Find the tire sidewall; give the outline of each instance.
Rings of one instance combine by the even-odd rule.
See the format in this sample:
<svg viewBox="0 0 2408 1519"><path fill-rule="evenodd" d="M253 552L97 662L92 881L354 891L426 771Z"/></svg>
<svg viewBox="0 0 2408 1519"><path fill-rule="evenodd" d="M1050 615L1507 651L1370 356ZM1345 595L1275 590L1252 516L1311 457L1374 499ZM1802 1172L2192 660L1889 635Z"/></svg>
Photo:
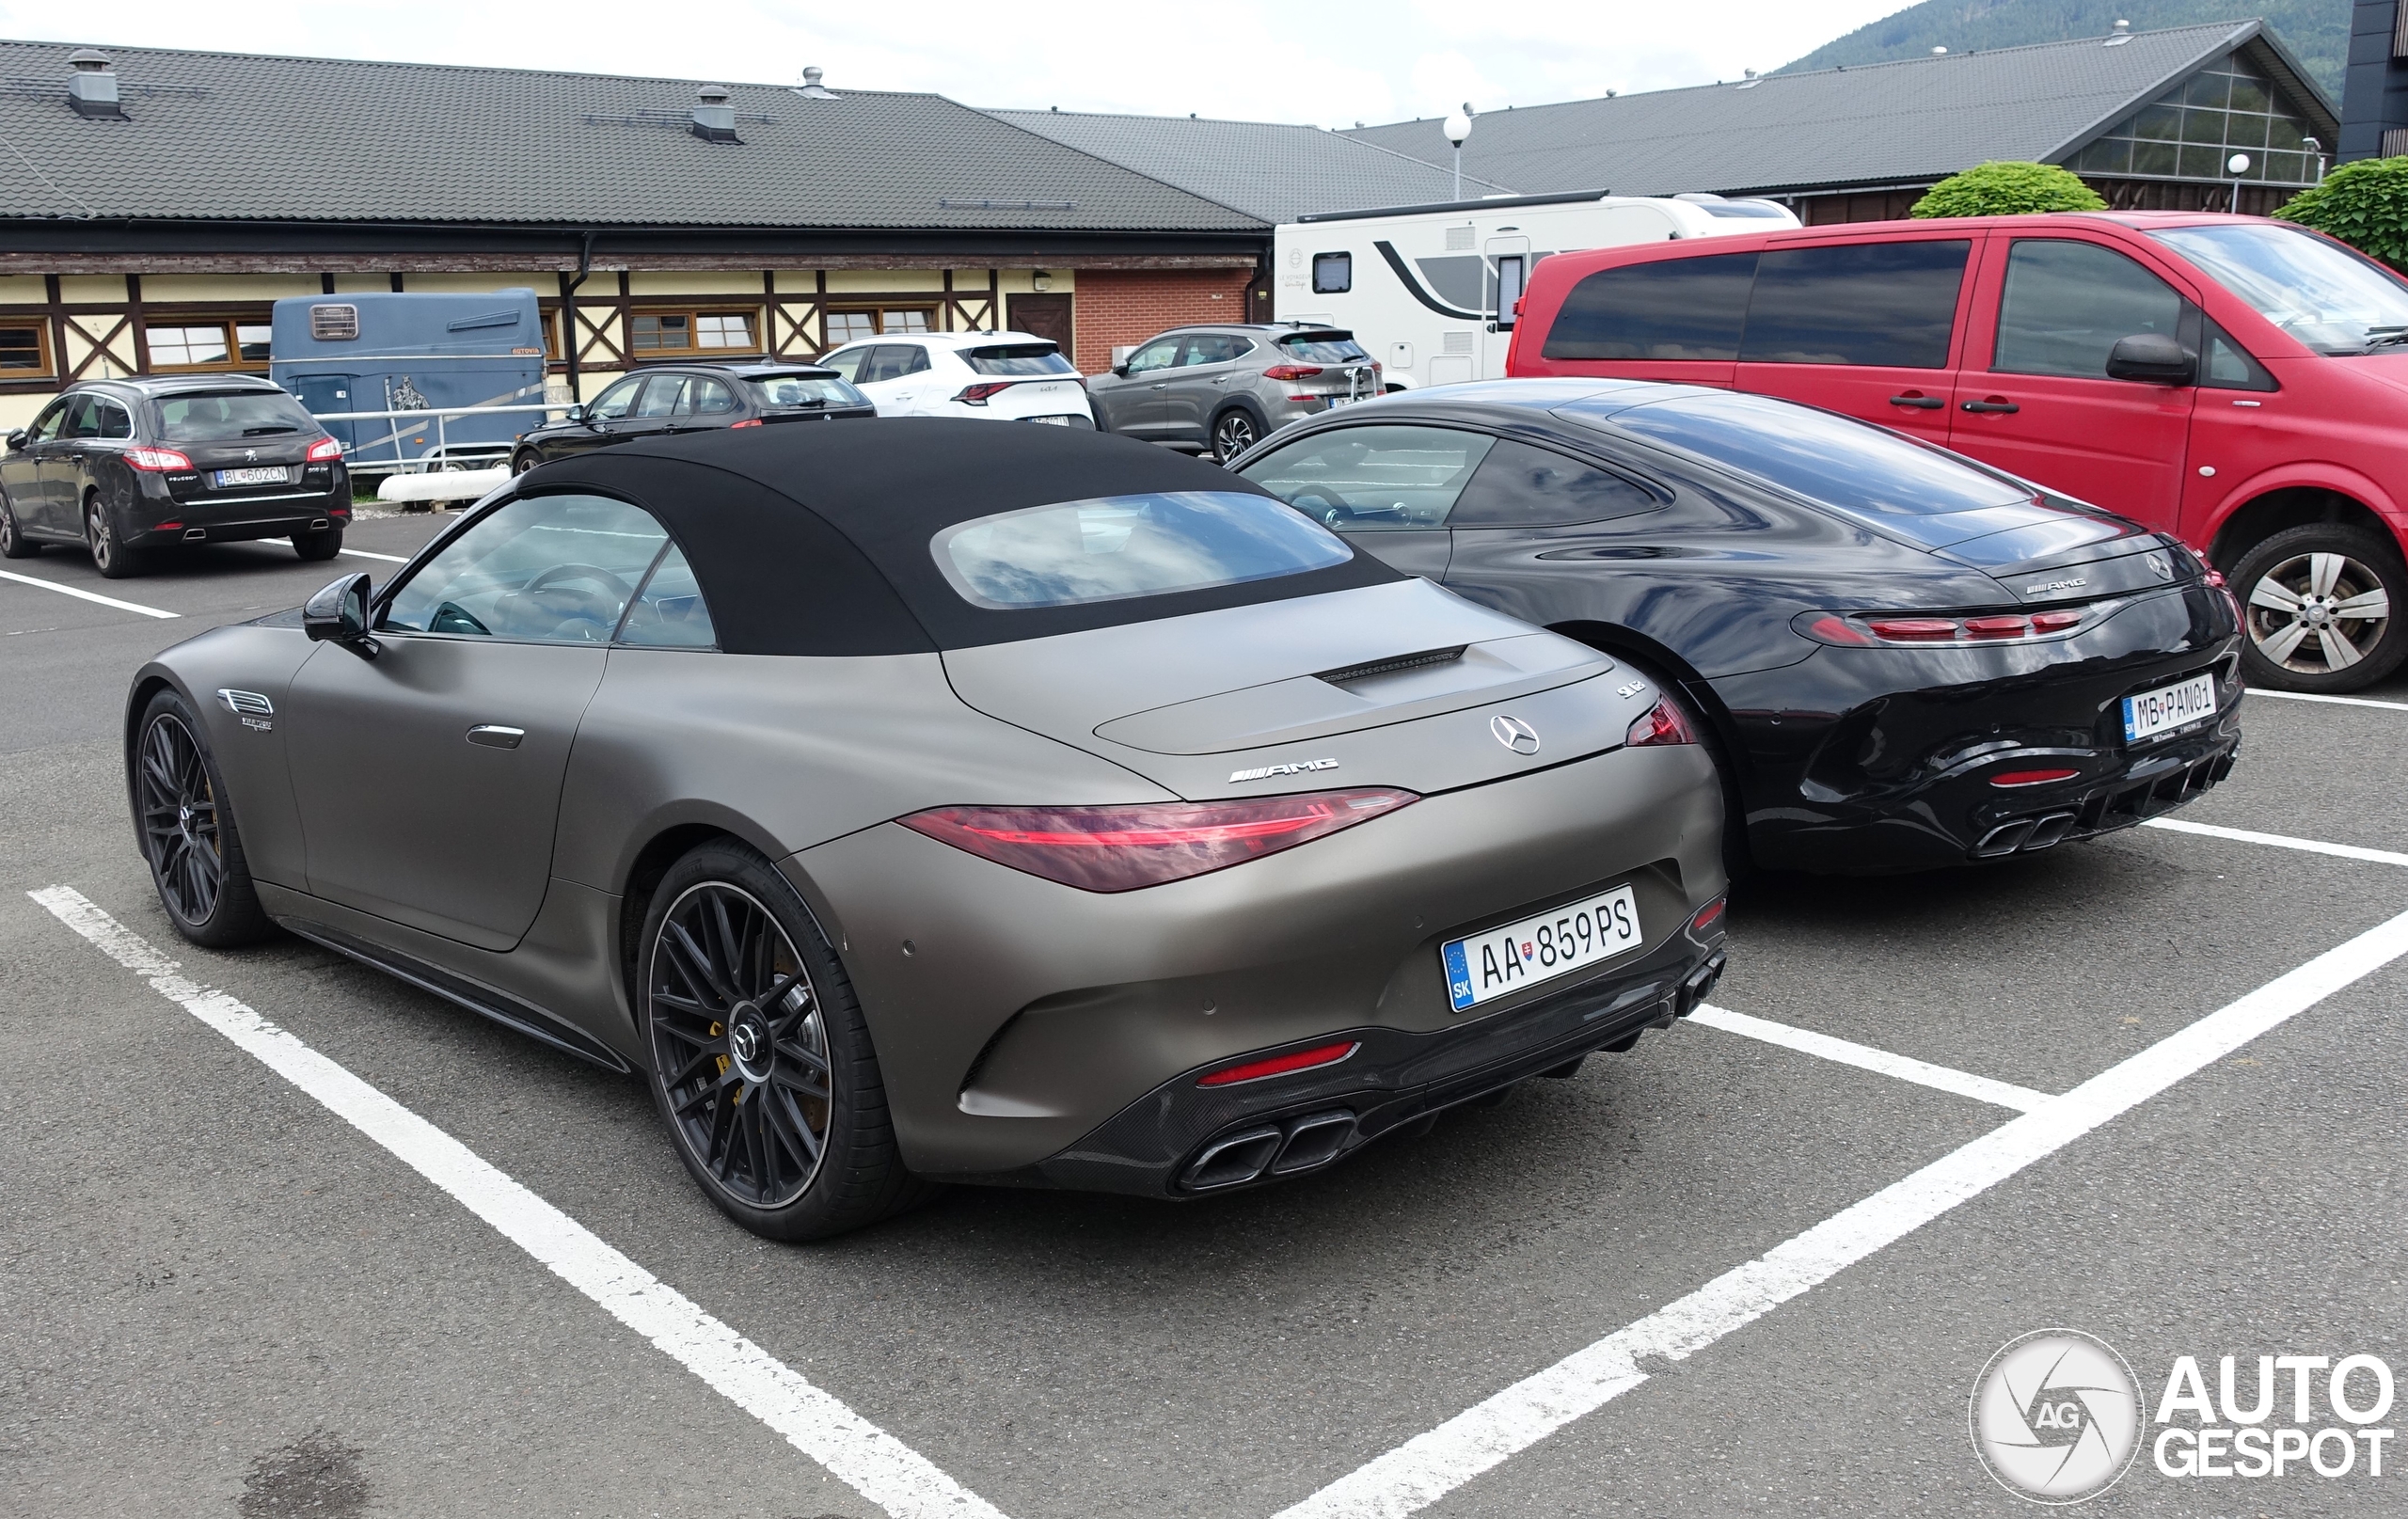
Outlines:
<svg viewBox="0 0 2408 1519"><path fill-rule="evenodd" d="M293 534L292 541L296 552L304 561L312 562L330 561L340 554L343 538L343 530L338 528Z"/></svg>
<svg viewBox="0 0 2408 1519"><path fill-rule="evenodd" d="M128 766L129 804L133 808L138 843L163 911L184 939L206 947L227 947L254 941L268 933L270 924L260 907L241 842L229 787L217 764L206 727L180 692L163 688L144 706ZM197 924L186 919L170 904L141 818L140 759L155 722L171 716L191 737L207 774L214 801L223 874L210 917Z"/></svg>
<svg viewBox="0 0 2408 1519"><path fill-rule="evenodd" d="M1211 451L1215 461L1225 465L1260 443L1266 433L1262 421L1247 407L1240 405L1228 408L1214 418L1211 434ZM1242 419L1252 433L1252 436L1243 447L1224 451L1223 428L1233 419Z"/></svg>
<svg viewBox="0 0 2408 1519"><path fill-rule="evenodd" d="M863 1129L878 1129L891 1147L882 1090L865 1091L858 1079L869 1052L867 1030L848 978L800 895L765 857L731 840L700 846L673 864L654 892L641 931L632 995L646 1065L646 1081L671 1144L694 1181L726 1215L751 1231L774 1239L806 1240L852 1228L889 1210L882 1205L868 1209L849 1181L872 1158ZM752 897L776 920L804 966L819 1006L830 1063L830 1113L826 1149L811 1183L799 1198L778 1209L762 1209L726 1192L689 1144L672 1111L654 1042L650 992L658 936L671 908L696 886L716 882L735 887Z"/></svg>
<svg viewBox="0 0 2408 1519"><path fill-rule="evenodd" d="M2230 587L2242 609L2241 648L2243 676L2247 686L2311 693L2341 693L2361 688L2389 675L2408 656L2408 573L2396 544L2363 529L2334 525L2314 524L2275 533L2252 547L2235 563ZM2285 670L2261 653L2248 626L2249 597L2260 579L2275 565L2309 552L2337 552L2372 569L2389 596L2392 611L2383 637L2373 651L2354 665L2338 672L2312 673Z"/></svg>

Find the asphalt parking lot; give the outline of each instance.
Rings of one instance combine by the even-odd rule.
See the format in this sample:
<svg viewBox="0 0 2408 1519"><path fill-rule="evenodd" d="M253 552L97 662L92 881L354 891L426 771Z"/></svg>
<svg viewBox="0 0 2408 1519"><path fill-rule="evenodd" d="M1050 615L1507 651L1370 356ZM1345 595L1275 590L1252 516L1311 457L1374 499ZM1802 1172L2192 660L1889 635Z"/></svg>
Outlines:
<svg viewBox="0 0 2408 1519"><path fill-rule="evenodd" d="M2175 1358L2276 1355L2378 1355L2408 1376L2404 1234L2408 909L2408 680L2339 703L2249 697L2240 769L2175 820L1986 869L1892 880L1763 879L1737 893L1719 1013L1291 1185L1192 1205L964 1188L863 1234L807 1248L768 1245L717 1215L681 1172L642 1089L295 940L228 956L185 946L158 910L126 821L117 732L126 677L148 653L211 625L294 604L337 570L389 570L374 556L306 566L280 545L216 546L150 578L103 583L81 556L55 548L0 578L0 1510L31 1514L531 1513L635 1515L1320 1516L2023 1512L1972 1452L1966 1400L1991 1353L2028 1330L2070 1325L2119 1350L2152 1412ZM2400 1511L2395 1476L2167 1477L2146 1451L2098 1512L2342 1514ZM571 1220L563 1229L412 1165L436 1142L380 1125L379 1093ZM402 557L448 518L363 520L348 549ZM272 1069L239 1005L325 1058ZM343 1071L373 1090L341 1116L319 1098ZM651 1274L598 1285L574 1255Z"/></svg>

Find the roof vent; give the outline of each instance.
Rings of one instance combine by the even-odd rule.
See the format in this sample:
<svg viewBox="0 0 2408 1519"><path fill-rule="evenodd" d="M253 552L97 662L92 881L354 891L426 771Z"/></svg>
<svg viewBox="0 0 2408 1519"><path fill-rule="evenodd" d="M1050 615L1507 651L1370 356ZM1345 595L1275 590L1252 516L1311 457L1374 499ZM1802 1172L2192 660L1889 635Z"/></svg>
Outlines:
<svg viewBox="0 0 2408 1519"><path fill-rule="evenodd" d="M1936 56L1947 55L1949 49L1943 45L1935 45L1929 50L1931 55Z"/></svg>
<svg viewBox="0 0 2408 1519"><path fill-rule="evenodd" d="M109 56L95 50L80 49L70 54L68 60L72 70L69 79L69 103L77 114L89 118L125 119L119 99L119 81Z"/></svg>
<svg viewBox="0 0 2408 1519"><path fill-rule="evenodd" d="M697 104L693 107L691 130L694 135L712 142L736 143L741 141L735 130L736 113L730 102L730 92L724 86L707 85L698 90Z"/></svg>
<svg viewBox="0 0 2408 1519"><path fill-rule="evenodd" d="M794 88L794 93L808 99L834 100L843 98L823 87L824 71L816 65L802 70L803 84Z"/></svg>
<svg viewBox="0 0 2408 1519"><path fill-rule="evenodd" d="M2128 43L2131 38L2131 22L2125 19L2117 19L2114 24L2111 35L2102 45L2112 47Z"/></svg>

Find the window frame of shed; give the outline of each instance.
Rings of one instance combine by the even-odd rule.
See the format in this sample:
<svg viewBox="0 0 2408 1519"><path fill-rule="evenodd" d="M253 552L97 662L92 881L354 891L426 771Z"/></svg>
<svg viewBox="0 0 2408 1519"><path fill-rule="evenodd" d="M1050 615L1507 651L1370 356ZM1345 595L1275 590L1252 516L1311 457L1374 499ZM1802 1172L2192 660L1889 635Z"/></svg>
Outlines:
<svg viewBox="0 0 2408 1519"><path fill-rule="evenodd" d="M0 317L0 329L13 330L18 329L31 330L36 336L36 346L40 362L36 368L0 368L0 384L6 384L55 378L57 374L50 321L45 315L21 318Z"/></svg>
<svg viewBox="0 0 2408 1519"><path fill-rule="evenodd" d="M632 305L626 312L626 356L631 362L642 363L655 358L686 360L729 356L760 356L768 352L765 340L766 313L762 306L698 303ZM697 343L702 318L741 316L747 324L750 342L744 346L702 346ZM687 322L688 345L676 347L641 345L637 337L637 322L648 318L657 322L663 317L681 317Z"/></svg>
<svg viewBox="0 0 2408 1519"><path fill-rule="evenodd" d="M255 359L243 356L240 333L245 328L272 332L270 313L232 314L161 312L146 309L140 325L145 373L266 373L270 360L265 356ZM185 363L161 361L151 337L157 331L184 331L214 327L223 332L227 357L218 361Z"/></svg>

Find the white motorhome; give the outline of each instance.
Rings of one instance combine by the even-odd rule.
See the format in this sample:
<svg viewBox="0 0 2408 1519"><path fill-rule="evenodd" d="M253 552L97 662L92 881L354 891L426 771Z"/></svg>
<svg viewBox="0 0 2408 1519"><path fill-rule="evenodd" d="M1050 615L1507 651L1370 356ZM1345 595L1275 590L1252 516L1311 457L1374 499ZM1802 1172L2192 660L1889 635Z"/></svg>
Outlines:
<svg viewBox="0 0 2408 1519"><path fill-rule="evenodd" d="M1513 197L1312 215L1275 228L1275 318L1347 328L1382 365L1386 388L1409 388L1502 376L1517 303L1535 261L1558 252L1799 226L1793 213L1772 201L1691 195L1662 198L1585 193Z"/></svg>

